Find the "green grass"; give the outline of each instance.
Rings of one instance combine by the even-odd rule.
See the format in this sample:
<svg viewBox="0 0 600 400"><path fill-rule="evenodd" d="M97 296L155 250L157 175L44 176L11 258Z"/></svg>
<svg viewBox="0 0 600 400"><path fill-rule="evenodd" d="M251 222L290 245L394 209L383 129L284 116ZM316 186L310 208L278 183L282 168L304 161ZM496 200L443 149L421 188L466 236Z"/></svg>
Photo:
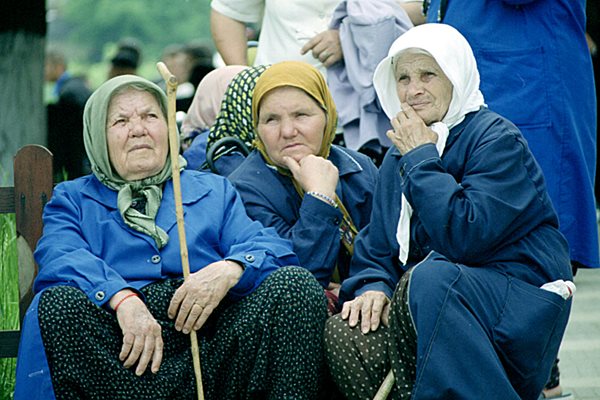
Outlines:
<svg viewBox="0 0 600 400"><path fill-rule="evenodd" d="M19 322L18 293L18 279L17 260L15 219L14 215L2 214L0 217L0 330L18 328ZM7 400L13 398L16 359L0 359L0 400Z"/></svg>

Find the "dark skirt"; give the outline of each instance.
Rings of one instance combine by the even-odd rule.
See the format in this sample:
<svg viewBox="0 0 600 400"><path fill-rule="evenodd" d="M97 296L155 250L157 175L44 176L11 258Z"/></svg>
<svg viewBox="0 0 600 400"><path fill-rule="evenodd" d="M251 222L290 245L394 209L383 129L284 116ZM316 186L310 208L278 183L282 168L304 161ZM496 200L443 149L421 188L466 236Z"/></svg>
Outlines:
<svg viewBox="0 0 600 400"><path fill-rule="evenodd" d="M252 294L236 303L230 303L225 298L198 334L200 346L203 387L206 399L314 399L322 381L323 363L322 335L326 314L326 302L322 289L310 273L298 267L286 267L275 272ZM48 358L56 399L197 399L189 336L175 330L173 321L167 317L168 304L182 280L168 280L149 285L141 290L149 310L161 326L164 344L163 362L157 375L147 371L141 377L135 376L135 368L125 369L118 357L122 343L122 334L114 312L98 307L76 288L60 286L47 289L42 295L39 308L40 327Z"/></svg>

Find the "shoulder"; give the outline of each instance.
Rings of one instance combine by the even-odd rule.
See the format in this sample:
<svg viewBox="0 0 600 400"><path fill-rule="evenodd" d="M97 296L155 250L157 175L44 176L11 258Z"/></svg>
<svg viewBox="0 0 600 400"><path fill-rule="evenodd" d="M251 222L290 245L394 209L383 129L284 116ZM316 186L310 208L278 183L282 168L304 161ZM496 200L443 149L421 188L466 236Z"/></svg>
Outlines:
<svg viewBox="0 0 600 400"><path fill-rule="evenodd" d="M514 139L522 140L522 135L518 127L508 119L495 112L483 107L478 111L468 114L462 122L451 130L451 135L456 135L464 140L483 143L503 138L511 137Z"/></svg>
<svg viewBox="0 0 600 400"><path fill-rule="evenodd" d="M246 158L227 178L235 185L242 184L245 182L251 182L261 184L266 180L271 180L275 171L271 170L266 164L262 156L257 150L253 150Z"/></svg>
<svg viewBox="0 0 600 400"><path fill-rule="evenodd" d="M329 160L340 170L340 176L345 174L361 172L365 171L370 172L376 172L377 168L373 162L368 156L357 151L336 145L332 145L330 153Z"/></svg>
<svg viewBox="0 0 600 400"><path fill-rule="evenodd" d="M189 188L186 190L195 189L200 191L219 190L225 189L232 184L224 177L210 172L194 170L183 170L181 174L181 179L182 187Z"/></svg>

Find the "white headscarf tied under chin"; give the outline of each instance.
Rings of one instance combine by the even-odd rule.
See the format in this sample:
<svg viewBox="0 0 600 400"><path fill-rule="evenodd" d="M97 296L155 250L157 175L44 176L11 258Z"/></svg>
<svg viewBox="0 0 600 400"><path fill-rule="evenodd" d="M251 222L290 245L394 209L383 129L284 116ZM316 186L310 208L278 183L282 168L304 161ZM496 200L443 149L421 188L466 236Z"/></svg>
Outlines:
<svg viewBox="0 0 600 400"><path fill-rule="evenodd" d="M479 89L480 79L472 49L464 37L454 28L448 25L435 23L421 25L413 28L402 35L392 44L387 57L380 62L374 73L373 83L381 105L386 114L391 120L402 110L398 96L392 60L402 51L411 48L422 49L429 53L436 61L452 84L453 92L448 111L442 121L434 123L429 127L439 135L436 147L441 158L450 129L462 122L466 114L477 110L485 105L483 96ZM410 239L410 220L412 213L412 208L403 194L401 210L396 236L400 247L399 259L403 265L407 262Z"/></svg>

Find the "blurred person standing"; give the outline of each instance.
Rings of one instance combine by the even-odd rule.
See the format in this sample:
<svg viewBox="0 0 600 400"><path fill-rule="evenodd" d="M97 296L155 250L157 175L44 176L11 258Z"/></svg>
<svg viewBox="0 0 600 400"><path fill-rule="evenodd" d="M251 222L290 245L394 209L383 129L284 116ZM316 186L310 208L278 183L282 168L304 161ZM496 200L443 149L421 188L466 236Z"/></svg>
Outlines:
<svg viewBox="0 0 600 400"><path fill-rule="evenodd" d="M133 75L137 75L137 70L141 62L141 57L142 55L141 48L137 40L132 38L125 38L119 41L115 54L110 61L110 66L108 74L108 79L110 79L117 76L129 74Z"/></svg>
<svg viewBox="0 0 600 400"><path fill-rule="evenodd" d="M85 104L91 93L85 78L80 76L75 76L68 71L67 57L60 49L50 48L46 52L44 73L45 81L54 83L51 102L47 106L47 141L49 150L53 153L53 167L56 175L54 181L60 181L66 178L73 179L90 172L87 163L83 141L83 112Z"/></svg>
<svg viewBox="0 0 600 400"><path fill-rule="evenodd" d="M338 34L327 29L338 0L278 0L274 1L256 0L211 0L211 32L217 48L226 64L248 65L246 24L260 22L260 32L254 65L270 64L282 61L304 61L316 67L325 75L325 68L342 58ZM309 52L301 52L303 46L317 35L323 49L318 57Z"/></svg>

